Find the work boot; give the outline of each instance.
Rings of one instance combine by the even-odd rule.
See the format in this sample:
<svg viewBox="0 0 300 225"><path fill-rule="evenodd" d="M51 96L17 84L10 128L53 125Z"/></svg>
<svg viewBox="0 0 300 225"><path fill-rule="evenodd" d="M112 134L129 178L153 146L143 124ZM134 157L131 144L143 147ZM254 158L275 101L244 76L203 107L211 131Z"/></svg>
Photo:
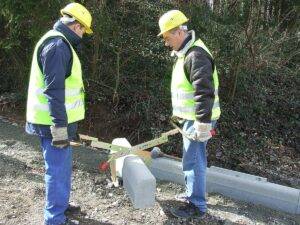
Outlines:
<svg viewBox="0 0 300 225"><path fill-rule="evenodd" d="M75 220L70 220L72 219L67 218L65 222L62 224L59 225L79 225L80 224L79 221Z"/></svg>
<svg viewBox="0 0 300 225"><path fill-rule="evenodd" d="M205 214L205 212L200 211L200 209L193 204L192 203L188 203L184 206L182 206L178 208L172 208L170 211L172 215L178 218L188 219L191 218L203 218Z"/></svg>
<svg viewBox="0 0 300 225"><path fill-rule="evenodd" d="M68 214L76 213L80 212L81 209L79 205L69 204L67 210L66 208L65 213L70 213Z"/></svg>

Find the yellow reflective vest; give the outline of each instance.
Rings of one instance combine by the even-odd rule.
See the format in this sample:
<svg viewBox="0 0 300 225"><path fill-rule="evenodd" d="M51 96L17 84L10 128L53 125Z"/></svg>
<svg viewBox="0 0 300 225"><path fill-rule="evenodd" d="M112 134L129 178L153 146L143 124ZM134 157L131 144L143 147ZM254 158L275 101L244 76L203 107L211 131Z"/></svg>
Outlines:
<svg viewBox="0 0 300 225"><path fill-rule="evenodd" d="M26 117L27 121L34 124L49 125L53 125L52 119L50 115L50 112L47 99L44 94L45 88L44 76L38 64L38 50L42 43L48 38L60 36L69 43L69 45L72 51L73 59L73 63L71 71L71 75L65 79L65 106L68 120L68 124L84 119L85 114L84 97L84 87L82 77L82 73L81 64L77 54L73 48L64 35L60 32L54 30L50 30L42 37L36 45L34 50L32 63L31 68L27 102L27 110Z"/></svg>
<svg viewBox="0 0 300 225"><path fill-rule="evenodd" d="M196 120L195 105L194 96L195 90L193 86L187 78L184 69L184 65L185 55L179 56L174 66L172 74L171 89L172 101L173 115L183 119L192 120ZM218 90L219 84L217 70L215 65L213 75L214 93L215 97L213 106L211 120L215 120L219 119L221 113L219 101ZM213 58L211 53L202 41L202 40L198 39L189 47L197 46L203 48Z"/></svg>

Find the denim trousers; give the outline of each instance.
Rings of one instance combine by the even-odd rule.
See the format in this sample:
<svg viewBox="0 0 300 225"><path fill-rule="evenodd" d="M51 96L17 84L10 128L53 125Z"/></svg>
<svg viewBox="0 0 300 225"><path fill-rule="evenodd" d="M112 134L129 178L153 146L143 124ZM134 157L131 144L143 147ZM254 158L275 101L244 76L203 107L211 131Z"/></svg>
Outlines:
<svg viewBox="0 0 300 225"><path fill-rule="evenodd" d="M190 202L199 208L201 212L206 212L207 208L205 196L206 190L206 178L207 160L206 149L207 141L203 142L191 140L183 136L183 153L182 162L185 181L186 189L186 199ZM183 126L183 131L188 134L192 134L196 131L193 126L194 121L186 120ZM215 126L215 122L216 121L212 122L213 127Z"/></svg>
<svg viewBox="0 0 300 225"><path fill-rule="evenodd" d="M62 149L52 146L51 143L52 139L48 138L40 137L42 151L44 159L45 165L45 178L46 198L46 202L44 210L44 220L46 225L56 225L64 223L66 219L64 213L68 206L71 188L72 161L72 149L70 146Z"/></svg>

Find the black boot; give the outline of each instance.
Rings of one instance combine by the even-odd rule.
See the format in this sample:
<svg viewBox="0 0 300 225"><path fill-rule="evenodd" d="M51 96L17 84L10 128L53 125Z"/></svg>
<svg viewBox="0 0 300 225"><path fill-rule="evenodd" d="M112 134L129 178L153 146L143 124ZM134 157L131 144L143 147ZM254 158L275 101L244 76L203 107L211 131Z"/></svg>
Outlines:
<svg viewBox="0 0 300 225"><path fill-rule="evenodd" d="M65 222L62 224L60 225L79 225L80 224L79 221L71 220L67 218Z"/></svg>
<svg viewBox="0 0 300 225"><path fill-rule="evenodd" d="M66 208L65 213L70 214L77 213L81 211L81 209L79 205L77 205L69 204L67 210Z"/></svg>
<svg viewBox="0 0 300 225"><path fill-rule="evenodd" d="M182 218L186 219L193 218L203 218L205 214L205 212L200 211L200 209L193 204L191 203L187 203L186 205L178 208L172 208L170 211L172 215L178 218Z"/></svg>

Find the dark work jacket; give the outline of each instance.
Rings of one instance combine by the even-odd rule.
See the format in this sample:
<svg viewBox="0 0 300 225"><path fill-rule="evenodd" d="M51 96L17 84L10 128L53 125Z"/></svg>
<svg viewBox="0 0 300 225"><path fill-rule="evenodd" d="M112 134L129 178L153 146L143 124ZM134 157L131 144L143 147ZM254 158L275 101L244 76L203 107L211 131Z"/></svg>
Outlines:
<svg viewBox="0 0 300 225"><path fill-rule="evenodd" d="M214 103L214 86L213 79L214 65L214 61L210 55L202 47L194 46L187 51L185 55L184 66L185 73L187 78L193 86L195 90L194 97L195 104L196 108L195 110L196 116L196 120L203 123L211 123L212 108ZM195 35L193 31L189 31L188 35L179 49L179 52L194 38L195 41L199 39L192 37Z"/></svg>
<svg viewBox="0 0 300 225"><path fill-rule="evenodd" d="M54 125L60 127L68 127L69 138L73 140L76 136L78 126L76 122L68 125L67 120L67 116L65 106L65 79L70 75L72 67L72 52L70 47L66 40L61 37L53 37L55 38L46 39L39 49L38 52L38 63L44 75L44 79L46 87L44 93L48 101L50 112ZM57 21L54 25L53 29L62 33L67 39L75 50L80 46L81 38L60 21ZM27 122L25 128L27 133L43 137L52 138L49 125L44 125L34 124Z"/></svg>

